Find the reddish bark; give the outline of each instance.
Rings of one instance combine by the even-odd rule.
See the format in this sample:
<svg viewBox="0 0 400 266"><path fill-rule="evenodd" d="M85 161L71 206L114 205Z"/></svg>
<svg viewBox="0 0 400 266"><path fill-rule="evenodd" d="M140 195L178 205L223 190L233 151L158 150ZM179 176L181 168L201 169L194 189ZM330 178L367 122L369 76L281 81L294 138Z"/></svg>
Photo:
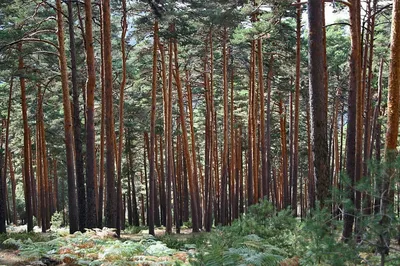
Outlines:
<svg viewBox="0 0 400 266"><path fill-rule="evenodd" d="M64 40L63 17L62 13L61 0L56 0L57 16L57 23L58 29L57 33L58 37L60 69L61 69L61 76L63 96L64 118L65 141L66 149L67 165L68 187L69 216L70 232L72 234L78 230L78 214L76 198L76 191L74 173L74 162L73 158L74 154L73 145L73 129L71 111L71 107L69 97L69 95L67 65L65 54Z"/></svg>

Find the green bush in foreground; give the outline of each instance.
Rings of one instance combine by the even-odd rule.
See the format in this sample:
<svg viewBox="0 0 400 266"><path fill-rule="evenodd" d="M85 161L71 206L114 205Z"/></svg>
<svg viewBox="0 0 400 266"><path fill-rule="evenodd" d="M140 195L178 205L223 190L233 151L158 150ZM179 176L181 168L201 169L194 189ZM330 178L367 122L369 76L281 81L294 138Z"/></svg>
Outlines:
<svg viewBox="0 0 400 266"><path fill-rule="evenodd" d="M278 212L268 201L262 201L250 207L248 213L243 215L230 226L226 227L219 227L209 234L201 241L197 242L197 260L192 262L195 265L277 265L283 261L294 260L301 265L357 265L379 261L379 257L375 255L369 244L358 244L354 242L345 243L340 240L342 221L334 220L327 209L313 211L305 221L301 221L293 217L289 209Z"/></svg>
<svg viewBox="0 0 400 266"><path fill-rule="evenodd" d="M262 201L250 207L248 213L233 221L231 226L217 227L210 233L203 232L191 234L167 235L156 238L146 234L141 234L119 239L114 239L112 230L95 231L89 230L84 234L77 232L72 235L67 234L61 230L55 232L43 234L27 233L11 233L7 235L0 235L0 243L3 248L9 248L18 249L21 257L29 259L37 259L43 257L48 257L67 264L72 262L76 265L153 265L240 265L315 265L377 265L381 261L378 252L377 235L381 234L375 225L379 216L362 219L363 224L362 243L351 241L345 243L340 240L343 221L336 220L327 209L315 210L303 221L293 217L290 210L277 211L268 201ZM385 259L385 265L398 265L400 252L392 252ZM146 228L135 227L127 229L126 234L136 233ZM397 225L397 220L393 218L393 225Z"/></svg>
<svg viewBox="0 0 400 266"><path fill-rule="evenodd" d="M25 232L17 232L19 233L14 233L0 234L0 248L3 249L14 249L14 250L18 249L18 245L9 241L5 241L9 239L13 239L16 241L24 241L29 239L29 241L36 242L45 242L55 238L56 237L50 234L40 234L32 232L27 233Z"/></svg>

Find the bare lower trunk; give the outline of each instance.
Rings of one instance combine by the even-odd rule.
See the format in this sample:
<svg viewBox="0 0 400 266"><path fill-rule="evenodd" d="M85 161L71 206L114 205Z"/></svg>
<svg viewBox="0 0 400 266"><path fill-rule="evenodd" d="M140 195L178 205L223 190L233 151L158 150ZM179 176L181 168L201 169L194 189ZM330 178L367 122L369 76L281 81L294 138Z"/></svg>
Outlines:
<svg viewBox="0 0 400 266"><path fill-rule="evenodd" d="M88 207L87 212L87 222L86 224L87 228L93 228L97 226L97 217L96 208L92 208L96 205L96 177L95 168L96 164L95 147L95 138L94 115L94 92L96 84L96 75L93 40L92 23L92 9L90 0L85 0L85 23L86 59L87 71L86 94L87 103L86 116L86 182L87 204ZM102 142L100 146L104 146Z"/></svg>
<svg viewBox="0 0 400 266"><path fill-rule="evenodd" d="M197 176L194 176L193 167L193 160L196 160L190 155L189 148L188 135L186 126L184 106L182 89L180 77L179 72L177 42L174 38L174 48L175 70L175 78L177 89L178 95L178 99L180 115L180 121L182 130L183 144L183 148L184 150L186 167L185 168L187 171L190 190L191 199L192 215L192 223L194 232L198 232L200 224L201 224L199 220L201 211L200 209L199 196L198 183Z"/></svg>
<svg viewBox="0 0 400 266"><path fill-rule="evenodd" d="M122 78L120 88L120 96L119 107L119 133L118 150L117 171L117 175L118 179L117 186L117 233L120 237L121 232L125 219L125 217L121 215L122 211L122 186L121 182L122 176L122 156L124 129L124 93L126 81L126 59L125 44L125 40L127 29L127 17L126 0L122 0L122 7L123 14L122 23L121 45L122 63Z"/></svg>
<svg viewBox="0 0 400 266"><path fill-rule="evenodd" d="M391 41L390 56L389 81L387 119L387 127L385 145L385 158L387 165L386 175L384 175L380 192L381 200L380 213L382 216L380 224L385 229L380 235L380 253L384 255L389 253L390 238L387 227L390 227L389 208L389 204L394 201L394 194L391 185L396 174L395 162L397 155L397 143L399 119L400 96L398 88L400 87L400 6L400 0L394 0L393 4Z"/></svg>
<svg viewBox="0 0 400 266"><path fill-rule="evenodd" d="M229 167L228 164L228 156L229 158L228 149L228 144L229 140L228 133L228 83L227 74L228 76L227 69L227 50L226 46L227 40L227 32L226 27L224 29L222 51L223 57L222 55L223 71L223 104L224 108L223 129L223 138L224 142L223 147L222 161L221 184L221 216L220 222L223 226L228 224L227 217L227 184Z"/></svg>
<svg viewBox="0 0 400 266"><path fill-rule="evenodd" d="M73 108L72 112L73 118L73 128L75 147L75 164L77 192L78 199L79 219L79 230L83 232L86 226L86 198L84 177L83 168L82 142L81 135L81 124L79 102L79 93L77 81L77 70L76 51L75 42L74 23L74 19L72 7L72 0L69 0L67 4L68 6L68 18L70 43L71 65L71 79L73 99Z"/></svg>
<svg viewBox="0 0 400 266"><path fill-rule="evenodd" d="M105 125L105 103L106 99L105 94L105 88L104 71L105 67L104 54L104 44L103 46L104 40L103 21L103 17L101 14L100 19L100 24L101 32L100 36L101 50L101 68L100 72L101 80L101 115L100 143L99 174L99 190L97 222L97 227L102 229L103 223L103 210L104 188L104 153L105 149L104 145ZM100 12L102 15L103 9L103 1L100 1Z"/></svg>
<svg viewBox="0 0 400 266"><path fill-rule="evenodd" d="M298 157L299 137L299 109L300 105L299 101L300 97L300 79L301 71L300 73L301 63L301 8L300 5L297 9L296 25L296 68L295 89L295 93L294 98L295 96L294 111L294 132L293 141L294 139L293 153L292 174L291 172L293 183L292 201L291 203L293 211L293 215L297 217L297 193L298 173L299 155ZM300 0L297 1L299 4Z"/></svg>
<svg viewBox="0 0 400 266"><path fill-rule="evenodd" d="M56 3L57 11L58 39L60 64L62 85L63 95L64 117L65 140L66 146L67 167L68 185L69 216L70 232L71 234L77 231L79 222L78 215L75 180L74 171L75 170L73 156L74 156L73 143L73 129L71 111L71 107L69 97L69 95L67 65L65 54L64 40L63 17L62 13L61 0L57 0Z"/></svg>
<svg viewBox="0 0 400 266"><path fill-rule="evenodd" d="M149 159L149 172L150 194L150 205L148 217L149 219L149 233L153 235L155 234L154 229L155 224L156 192L156 182L155 159L155 140L156 136L155 133L156 111L156 102L157 80L157 55L158 33L158 23L157 19L154 23L154 30L153 53L153 61L152 84L151 97L152 101L151 108L151 113L150 136Z"/></svg>
<svg viewBox="0 0 400 266"><path fill-rule="evenodd" d="M358 90L360 84L358 75L359 71L359 33L358 17L357 13L360 11L358 5L360 0L351 0L352 6L350 9L350 19L352 24L351 31L351 37L352 43L350 63L350 70L351 68L349 83L348 110L348 121L346 143L347 150L346 159L346 169L348 178L350 179L346 189L349 199L354 203L356 203L356 198L354 188L356 180L356 174L359 174L361 169L356 167L356 162L357 160L356 155L360 153L356 151L357 137L357 122L360 118L357 119L357 115L358 101L360 101L357 96ZM343 239L347 241L352 235L354 220L354 208L349 208L345 211L344 218Z"/></svg>
<svg viewBox="0 0 400 266"><path fill-rule="evenodd" d="M113 115L113 98L112 93L113 83L112 72L111 35L110 4L110 0L103 0L103 11L102 15L103 19L103 30L104 52L104 64L105 68L104 71L105 101L105 116L106 138L106 173L107 189L106 198L107 202L106 207L105 218L106 226L112 228L116 228L117 212L116 205L117 197L115 187L115 169L114 165L115 161L115 155L113 141L114 132Z"/></svg>

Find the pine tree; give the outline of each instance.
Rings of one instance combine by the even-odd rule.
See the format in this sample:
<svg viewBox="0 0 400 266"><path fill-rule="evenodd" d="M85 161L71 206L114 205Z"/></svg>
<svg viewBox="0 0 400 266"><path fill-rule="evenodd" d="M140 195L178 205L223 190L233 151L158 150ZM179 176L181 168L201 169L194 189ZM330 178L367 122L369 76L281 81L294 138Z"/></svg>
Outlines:
<svg viewBox="0 0 400 266"><path fill-rule="evenodd" d="M63 96L64 116L64 120L65 140L67 161L68 183L69 218L70 233L75 233L78 229L78 213L74 172L73 147L73 129L71 111L71 107L69 97L68 79L67 66L65 54L64 40L63 17L62 13L61 0L57 0L56 3L57 13L57 17L59 54L59 59L61 72L61 76ZM25 174L29 177L29 173Z"/></svg>
<svg viewBox="0 0 400 266"><path fill-rule="evenodd" d="M328 193L329 187L328 154L327 131L327 111L326 102L327 104L324 81L324 71L320 71L323 69L324 51L321 45L323 41L322 12L322 2L318 0L308 0L308 19L310 27L309 32L309 87L311 122L312 145L313 153L313 159L315 170L315 174L317 195L317 199L321 202L321 206L324 206Z"/></svg>
<svg viewBox="0 0 400 266"><path fill-rule="evenodd" d="M104 67L104 88L105 92L103 96L105 97L105 122L106 144L106 184L107 188L106 199L107 202L105 212L105 222L107 227L114 228L116 227L117 215L116 203L117 197L115 186L115 175L114 170L115 156L113 138L114 134L113 105L113 101L112 90L113 86L112 71L112 58L111 35L111 21L110 19L111 13L109 0L103 0L102 8L103 6L102 15L103 23Z"/></svg>
<svg viewBox="0 0 400 266"><path fill-rule="evenodd" d="M96 206L95 187L96 179L95 166L96 164L95 159L95 139L94 116L94 92L96 84L96 71L95 66L93 38L92 21L92 9L90 0L85 0L85 29L86 53L87 77L86 88L87 107L86 122L86 181L87 207L88 205L87 214L87 220L86 224L87 228L94 228L97 226L96 215L96 209L88 206Z"/></svg>

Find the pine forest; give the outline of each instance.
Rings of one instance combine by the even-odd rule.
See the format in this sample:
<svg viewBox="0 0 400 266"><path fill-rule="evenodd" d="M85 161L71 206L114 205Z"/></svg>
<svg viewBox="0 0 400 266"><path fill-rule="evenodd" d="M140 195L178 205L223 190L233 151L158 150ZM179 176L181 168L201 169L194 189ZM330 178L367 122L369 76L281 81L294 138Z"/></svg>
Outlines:
<svg viewBox="0 0 400 266"><path fill-rule="evenodd" d="M221 0L211 1L189 0L0 0L0 265L246 265L250 266L345 265L400 265L400 159L399 150L400 86L400 0Z"/></svg>

